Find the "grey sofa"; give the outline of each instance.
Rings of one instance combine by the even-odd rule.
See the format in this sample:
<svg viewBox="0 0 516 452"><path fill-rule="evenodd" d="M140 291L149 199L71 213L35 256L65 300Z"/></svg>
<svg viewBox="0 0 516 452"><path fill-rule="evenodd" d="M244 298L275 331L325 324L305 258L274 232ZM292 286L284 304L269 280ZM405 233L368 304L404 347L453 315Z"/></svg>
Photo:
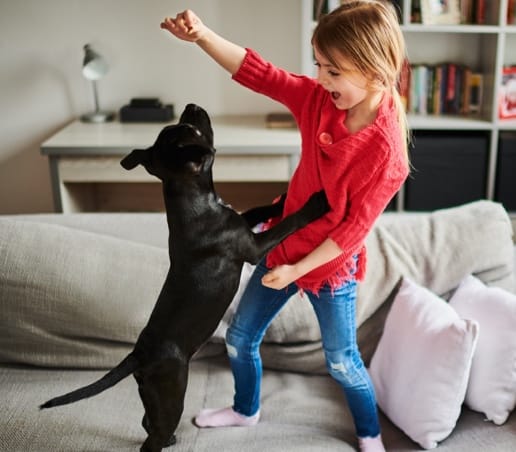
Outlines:
<svg viewBox="0 0 516 452"><path fill-rule="evenodd" d="M116 214L28 215L0 217L0 435L0 451L136 451L146 435L140 425L143 409L132 377L94 398L54 410L38 411L38 405L51 397L93 381L114 365L130 350L151 309L168 267L166 244L167 230L163 214ZM202 408L228 405L233 395L232 380L223 346L223 335L238 298L238 294L213 337L192 362L183 418L177 432L178 442L170 451L334 451L356 450L357 445L347 405L337 385L326 374L317 324L308 302L297 294L272 324L261 350L265 367L262 394L262 420L253 428L197 429L190 420ZM357 316L359 342L366 365L374 354L400 278L406 276L445 298L450 296L465 274L473 274L488 284L514 292L514 250L510 220L500 204L484 201L427 214L384 214L368 237L368 274L360 286ZM442 451L516 451L516 414L512 414L502 427L484 420L484 416L464 406L454 429L438 446ZM422 449L381 412L383 435L388 451L410 451ZM242 287L251 268L245 267L242 276Z"/></svg>

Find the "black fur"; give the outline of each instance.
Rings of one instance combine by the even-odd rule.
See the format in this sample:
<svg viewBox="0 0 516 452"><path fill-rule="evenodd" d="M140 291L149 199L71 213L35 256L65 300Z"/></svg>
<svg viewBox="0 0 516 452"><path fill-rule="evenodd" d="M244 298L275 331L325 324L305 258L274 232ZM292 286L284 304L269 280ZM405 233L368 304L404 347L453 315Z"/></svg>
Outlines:
<svg viewBox="0 0 516 452"><path fill-rule="evenodd" d="M114 385L130 374L134 374L145 411L142 424L148 435L140 451L155 452L175 442L175 431L181 417L187 381L189 359L212 335L238 288L241 269L244 261L255 264L271 249L289 235L327 212L328 205L323 191L312 195L300 211L284 219L276 226L264 232L254 233L251 226L282 213L284 196L277 204L252 209L241 215L221 202L213 188L212 169L215 153L211 123L208 115L201 107L191 104L185 108L178 124L164 127L153 146L145 150L134 150L121 161L121 165L129 170L140 164L162 181L169 231L170 269L149 320L139 336L132 352L118 365L97 382L44 403L42 409L71 403L97 394Z"/></svg>

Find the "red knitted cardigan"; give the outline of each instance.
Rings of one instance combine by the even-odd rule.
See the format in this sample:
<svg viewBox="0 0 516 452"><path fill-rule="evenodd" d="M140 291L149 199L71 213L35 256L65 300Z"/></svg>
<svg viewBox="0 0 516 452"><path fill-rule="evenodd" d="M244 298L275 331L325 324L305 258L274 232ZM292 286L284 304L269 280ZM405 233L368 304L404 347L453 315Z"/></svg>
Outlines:
<svg viewBox="0 0 516 452"><path fill-rule="evenodd" d="M409 172L396 113L391 96L385 95L374 122L356 133L350 134L345 126L346 111L337 109L332 101L328 92L314 79L287 72L266 61L253 50L247 49L246 57L233 79L252 90L265 95L283 104L291 111L297 122L302 138L301 158L289 184L283 215L287 215L299 209L314 192L324 189L331 208L330 212L287 238L267 255L267 266L271 268L283 264L294 264L322 243L328 237L335 241L343 252L340 256L313 270L296 281L299 288L317 293L324 284L337 288L353 274L358 281L364 278L366 266L364 241L375 221L404 182Z"/></svg>

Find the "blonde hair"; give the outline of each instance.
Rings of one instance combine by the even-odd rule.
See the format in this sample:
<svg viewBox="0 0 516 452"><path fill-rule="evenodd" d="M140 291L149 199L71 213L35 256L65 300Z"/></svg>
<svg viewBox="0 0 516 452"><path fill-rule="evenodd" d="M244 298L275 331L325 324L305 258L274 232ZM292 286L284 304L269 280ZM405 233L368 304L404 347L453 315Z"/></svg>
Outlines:
<svg viewBox="0 0 516 452"><path fill-rule="evenodd" d="M312 45L333 65L339 69L338 58L342 55L362 73L370 82L370 88L389 91L394 101L402 134L402 141L408 164L408 154L409 132L406 112L397 89L397 84L406 56L405 41L398 22L396 11L391 3L379 0L343 0L342 5L327 15L322 16L314 31L312 38Z"/></svg>

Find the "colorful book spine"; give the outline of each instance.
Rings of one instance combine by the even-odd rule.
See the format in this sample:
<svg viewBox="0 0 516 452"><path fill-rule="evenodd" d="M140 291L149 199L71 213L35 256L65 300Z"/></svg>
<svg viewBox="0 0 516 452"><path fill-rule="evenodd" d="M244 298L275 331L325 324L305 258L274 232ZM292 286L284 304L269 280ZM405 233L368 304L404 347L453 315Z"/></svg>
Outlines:
<svg viewBox="0 0 516 452"><path fill-rule="evenodd" d="M487 23L487 11L488 0L460 0L459 3L460 13L460 17L461 23L468 24L472 24L483 25ZM509 4L515 0L508 0Z"/></svg>
<svg viewBox="0 0 516 452"><path fill-rule="evenodd" d="M400 93L408 112L415 114L450 115L466 115L480 112L483 78L481 74L475 73L467 66L451 62L432 65L419 64L410 66L410 81L403 83L403 89Z"/></svg>
<svg viewBox="0 0 516 452"><path fill-rule="evenodd" d="M516 0L508 0L507 11L507 24L510 25L516 25Z"/></svg>

